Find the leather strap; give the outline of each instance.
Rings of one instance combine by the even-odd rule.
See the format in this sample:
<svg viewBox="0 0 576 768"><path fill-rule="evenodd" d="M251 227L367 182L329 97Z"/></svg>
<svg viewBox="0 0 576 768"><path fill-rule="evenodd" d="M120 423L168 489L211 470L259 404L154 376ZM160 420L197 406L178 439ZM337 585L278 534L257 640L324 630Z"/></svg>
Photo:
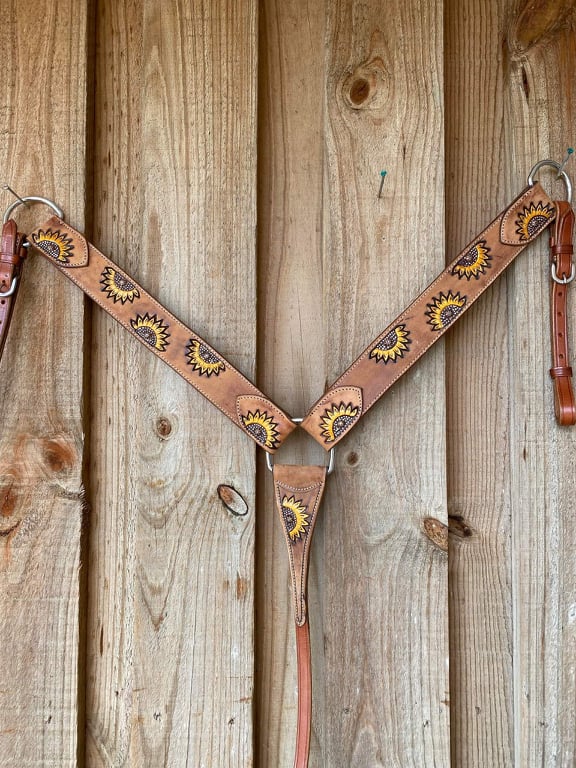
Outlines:
<svg viewBox="0 0 576 768"><path fill-rule="evenodd" d="M466 311L527 245L552 223L556 215L555 205L538 184L529 187L479 235L465 247L438 277L366 349L309 411L301 424L327 451L339 442L372 406L448 329Z"/></svg>
<svg viewBox="0 0 576 768"><path fill-rule="evenodd" d="M297 731L294 768L308 768L312 715L312 679L311 652L309 622L301 626L296 625L296 639L298 682L298 706Z"/></svg>
<svg viewBox="0 0 576 768"><path fill-rule="evenodd" d="M14 220L10 220L3 225L0 246L0 357L5 344L19 285L19 279L21 263L27 254L27 249L23 246L24 236L18 233Z"/></svg>
<svg viewBox="0 0 576 768"><path fill-rule="evenodd" d="M310 642L307 603L307 578L311 541L326 480L326 468L318 466L277 465L273 467L274 490L275 500L288 550L296 632L296 642L298 673L298 713L297 738L294 768L306 768L308 764L312 708L312 684Z"/></svg>
<svg viewBox="0 0 576 768"><path fill-rule="evenodd" d="M204 340L181 322L149 294L130 276L88 242L83 235L55 215L31 234L30 241L46 258L136 338L182 376L189 383L225 414L250 437L267 452L274 453L285 438L296 426L286 414L267 398L248 380Z"/></svg>
<svg viewBox="0 0 576 768"><path fill-rule="evenodd" d="M574 213L569 203L556 201L557 215L550 239L552 278L551 313L552 348L552 367L549 372L553 380L555 413L558 424L565 426L574 425L576 421L576 408L572 384L572 369L569 363L567 301L568 285L574 277L573 246Z"/></svg>

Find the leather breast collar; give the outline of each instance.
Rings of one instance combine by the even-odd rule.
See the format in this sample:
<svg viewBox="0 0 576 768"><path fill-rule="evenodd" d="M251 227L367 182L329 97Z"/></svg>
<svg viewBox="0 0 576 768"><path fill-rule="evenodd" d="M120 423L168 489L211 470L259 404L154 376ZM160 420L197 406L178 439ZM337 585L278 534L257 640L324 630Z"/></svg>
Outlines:
<svg viewBox="0 0 576 768"><path fill-rule="evenodd" d="M312 704L310 639L307 605L307 577L311 541L328 473L333 469L333 449L392 385L432 346L529 244L554 223L551 239L552 309L552 369L556 418L562 426L576 423L567 340L566 285L576 276L571 256L574 216L569 202L553 202L533 178L541 166L550 165L561 172L571 199L571 182L557 162L545 160L533 167L526 187L517 198L474 238L420 295L366 347L364 351L310 409L303 419L294 419L279 408L208 343L170 313L123 270L89 243L83 235L64 221L61 210L45 198L29 197L22 200L47 203L57 213L27 236L20 234L10 215L21 199L8 208L4 218L0 258L0 354L4 345L19 282L21 265L30 244L145 346L163 360L226 415L267 453L268 466L273 472L275 502L288 552L295 622L298 669L298 719L294 768L308 767ZM293 430L300 426L330 454L329 466L296 466L273 463L271 458Z"/></svg>

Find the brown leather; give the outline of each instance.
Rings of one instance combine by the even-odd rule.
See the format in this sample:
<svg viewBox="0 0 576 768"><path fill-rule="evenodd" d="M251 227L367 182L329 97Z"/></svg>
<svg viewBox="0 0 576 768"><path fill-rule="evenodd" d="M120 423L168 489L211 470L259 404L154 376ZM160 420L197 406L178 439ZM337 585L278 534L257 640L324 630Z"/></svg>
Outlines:
<svg viewBox="0 0 576 768"><path fill-rule="evenodd" d="M551 314L552 352L552 366L550 373L553 380L555 415L559 424L565 426L574 425L576 421L576 407L572 384L572 369L569 364L567 302L568 285L573 278L573 248L574 212L568 202L556 202L557 214L555 224L551 232L550 246L552 273L557 279L552 279Z"/></svg>
<svg viewBox="0 0 576 768"><path fill-rule="evenodd" d="M311 541L326 480L326 468L318 466L275 465L273 471L275 501L288 550L296 631L296 642L298 673L298 708L297 735L294 768L307 768L311 728L312 698L311 658L307 602L307 578Z"/></svg>
<svg viewBox="0 0 576 768"><path fill-rule="evenodd" d="M267 452L273 453L295 426L290 417L264 396L260 391L204 340L169 312L134 280L93 246L77 231L55 215L31 234L30 241L44 256L134 336L209 400Z"/></svg>
<svg viewBox="0 0 576 768"><path fill-rule="evenodd" d="M301 627L307 620L307 601L306 597L308 566L311 540L317 517L318 508L323 494L326 478L326 467L316 466L301 466L274 464L273 472L275 500L288 550L294 606L294 613L296 624Z"/></svg>
<svg viewBox="0 0 576 768"><path fill-rule="evenodd" d="M296 639L298 682L298 708L297 731L294 768L307 768L309 755L312 714L312 682L311 653L309 623L307 622L301 626L296 625Z"/></svg>
<svg viewBox="0 0 576 768"><path fill-rule="evenodd" d="M18 233L16 225L12 219L3 225L0 247L0 357L5 344L19 285L20 266L27 253L27 249L23 246L24 236Z"/></svg>
<svg viewBox="0 0 576 768"><path fill-rule="evenodd" d="M544 192L540 184L529 187L478 236L462 250L456 258L384 332L372 342L308 413L301 424L327 451L340 441L369 409L446 331L478 298L524 248L552 223L556 214L555 205Z"/></svg>

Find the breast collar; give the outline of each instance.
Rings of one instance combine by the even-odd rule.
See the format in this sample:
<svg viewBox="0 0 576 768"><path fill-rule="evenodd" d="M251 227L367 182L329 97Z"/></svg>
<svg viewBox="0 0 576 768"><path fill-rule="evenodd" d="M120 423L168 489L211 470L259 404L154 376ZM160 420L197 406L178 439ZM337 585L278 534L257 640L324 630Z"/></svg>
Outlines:
<svg viewBox="0 0 576 768"><path fill-rule="evenodd" d="M5 213L0 254L0 354L4 345L21 276L21 266L29 245L36 249L147 348L164 361L227 416L266 452L267 463L273 474L275 502L288 551L296 635L298 679L298 711L295 768L308 767L312 704L310 635L307 605L307 577L311 542L326 481L334 466L334 447L409 368L461 317L527 245L555 222L550 241L552 289L552 375L556 418L562 426L576 423L567 340L566 285L576 276L571 254L574 214L571 208L571 182L557 162L545 159L534 166L528 178L528 185L514 201L496 217L380 335L375 339L301 419L291 418L194 331L187 327L140 286L133 278L95 248L83 235L64 221L62 212L53 202L37 196L19 198ZM295 428L301 427L330 454L328 466L299 466L274 463L272 457ZM56 214L27 236L21 235L10 215L21 202L38 202L48 204ZM557 168L566 185L568 202L553 202L534 178L539 169L547 165Z"/></svg>

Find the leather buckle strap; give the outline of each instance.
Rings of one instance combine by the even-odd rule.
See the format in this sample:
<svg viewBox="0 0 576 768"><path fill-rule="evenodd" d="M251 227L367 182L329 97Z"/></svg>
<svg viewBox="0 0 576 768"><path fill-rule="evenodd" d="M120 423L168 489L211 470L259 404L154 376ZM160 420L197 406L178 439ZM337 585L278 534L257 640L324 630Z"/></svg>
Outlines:
<svg viewBox="0 0 576 768"><path fill-rule="evenodd" d="M1 355L7 336L18 288L22 260L26 257L27 253L24 236L17 232L16 224L12 219L3 224L0 246L0 355Z"/></svg>
<svg viewBox="0 0 576 768"><path fill-rule="evenodd" d="M552 280L551 301L551 321L552 367L549 372L553 380L555 416L559 425L568 426L576 424L576 407L572 383L572 369L569 363L567 301L568 284L573 281L576 274L576 268L573 261L573 234L575 218L573 210L568 202L561 201L555 203L557 214L550 239L551 273Z"/></svg>

